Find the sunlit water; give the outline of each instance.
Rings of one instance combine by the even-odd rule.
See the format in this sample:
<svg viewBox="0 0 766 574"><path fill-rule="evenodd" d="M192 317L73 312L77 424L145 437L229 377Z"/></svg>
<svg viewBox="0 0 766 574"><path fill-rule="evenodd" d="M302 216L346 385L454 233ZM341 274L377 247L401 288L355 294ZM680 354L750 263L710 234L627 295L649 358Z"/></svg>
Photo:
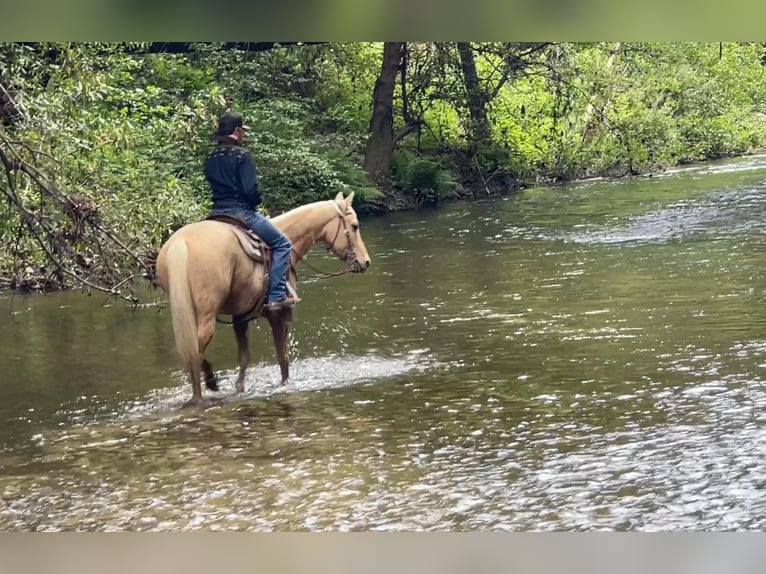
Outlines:
<svg viewBox="0 0 766 574"><path fill-rule="evenodd" d="M244 395L234 395L235 343L229 328L221 324L209 355L223 382L205 410L181 408L191 394L175 359L167 309L130 310L76 293L40 298L0 298L0 528L7 530L760 530L766 527L766 386L766 322L763 275L765 250L766 158L753 157L668 172L654 177L528 190L512 197L451 204L434 211L396 214L362 222L374 264L367 275L304 282L291 343L292 381L282 389L266 325L253 328L253 358ZM328 270L342 266L317 250L311 257Z"/></svg>

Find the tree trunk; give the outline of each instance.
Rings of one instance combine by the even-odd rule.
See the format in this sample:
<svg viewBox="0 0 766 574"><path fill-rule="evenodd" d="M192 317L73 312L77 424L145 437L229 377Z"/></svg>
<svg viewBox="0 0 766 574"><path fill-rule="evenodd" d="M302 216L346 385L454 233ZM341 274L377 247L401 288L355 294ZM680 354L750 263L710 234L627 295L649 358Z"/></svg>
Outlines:
<svg viewBox="0 0 766 574"><path fill-rule="evenodd" d="M459 42L457 46L467 99L467 104L470 117L469 132L469 148L471 155L475 154L478 147L489 142L491 138L491 132L487 118L486 107L488 95L480 84L473 51L469 43Z"/></svg>
<svg viewBox="0 0 766 574"><path fill-rule="evenodd" d="M11 126L15 122L23 120L27 116L26 111L21 103L19 92L10 86L10 83L5 82L0 77L0 124L7 126Z"/></svg>
<svg viewBox="0 0 766 574"><path fill-rule="evenodd" d="M403 42L385 42L381 70L375 84L373 95L373 111L369 129L370 135L366 146L364 168L370 180L379 185L387 187L390 181L391 164L393 153L394 138L393 127L393 101L397 75L400 68L404 44Z"/></svg>

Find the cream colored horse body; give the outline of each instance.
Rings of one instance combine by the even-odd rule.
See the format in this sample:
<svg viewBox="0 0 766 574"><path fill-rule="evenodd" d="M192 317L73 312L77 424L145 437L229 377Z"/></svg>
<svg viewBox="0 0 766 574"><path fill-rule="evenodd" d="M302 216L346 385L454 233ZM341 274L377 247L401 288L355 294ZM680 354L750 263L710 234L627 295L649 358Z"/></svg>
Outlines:
<svg viewBox="0 0 766 574"><path fill-rule="evenodd" d="M192 381L193 401L201 400L201 369L209 388L217 388L211 365L204 358L204 353L214 334L217 314L242 315L251 311L262 294L264 286L264 268L245 253L230 224L206 220L187 225L175 232L162 247L157 258L157 282L168 296L177 351ZM360 233L356 214L351 206L353 193L346 197L339 193L335 199L308 204L276 217L272 221L290 240L293 246L291 260L297 264L316 242L323 242L340 258L348 262L354 272L364 272L370 264L370 259ZM282 376L282 383L286 385L289 375L289 361L287 353L288 312L264 313L270 322ZM250 358L247 337L248 322L234 324L238 344L239 358L238 393L244 390L245 370Z"/></svg>

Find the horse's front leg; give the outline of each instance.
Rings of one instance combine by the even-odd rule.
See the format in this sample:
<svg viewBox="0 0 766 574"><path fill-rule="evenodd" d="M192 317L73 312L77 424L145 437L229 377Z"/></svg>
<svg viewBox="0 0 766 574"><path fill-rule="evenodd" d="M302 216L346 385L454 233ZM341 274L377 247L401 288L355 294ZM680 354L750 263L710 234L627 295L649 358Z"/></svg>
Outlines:
<svg viewBox="0 0 766 574"><path fill-rule="evenodd" d="M289 379L288 335L289 323L287 320L287 314L283 312L271 313L267 316L271 326L277 357L281 372L282 379L281 383L283 386L287 384Z"/></svg>
<svg viewBox="0 0 766 574"><path fill-rule="evenodd" d="M239 370L236 385L236 392L240 393L244 392L244 386L246 370L250 360L250 353L248 339L248 328L249 322L246 321L233 324L233 326L238 346L238 360Z"/></svg>

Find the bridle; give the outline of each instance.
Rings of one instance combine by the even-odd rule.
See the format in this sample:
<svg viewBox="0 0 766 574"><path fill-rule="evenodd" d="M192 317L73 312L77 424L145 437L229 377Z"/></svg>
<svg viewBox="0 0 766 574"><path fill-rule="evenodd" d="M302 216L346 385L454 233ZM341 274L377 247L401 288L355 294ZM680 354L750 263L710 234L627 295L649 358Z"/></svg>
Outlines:
<svg viewBox="0 0 766 574"><path fill-rule="evenodd" d="M356 255L352 247L348 225L345 218L345 214L341 210L340 206L335 202L333 202L338 214L339 219L340 221L333 239L327 248L328 253L336 241L340 232L341 227L342 225L347 241L347 249L345 250L343 260L350 265L355 261Z"/></svg>
<svg viewBox="0 0 766 574"><path fill-rule="evenodd" d="M353 264L356 259L356 255L352 247L350 236L350 232L343 212L337 202L332 202L338 214L339 222L333 239L327 247L327 253L331 251L340 233L342 227L347 240L347 247L343 254L343 259L347 265L343 270L333 273L328 273L318 269L309 263L304 257L300 257L293 247L292 251L296 254L296 262L301 261L308 267L321 275L316 278L327 278L339 276L348 273L353 272Z"/></svg>

